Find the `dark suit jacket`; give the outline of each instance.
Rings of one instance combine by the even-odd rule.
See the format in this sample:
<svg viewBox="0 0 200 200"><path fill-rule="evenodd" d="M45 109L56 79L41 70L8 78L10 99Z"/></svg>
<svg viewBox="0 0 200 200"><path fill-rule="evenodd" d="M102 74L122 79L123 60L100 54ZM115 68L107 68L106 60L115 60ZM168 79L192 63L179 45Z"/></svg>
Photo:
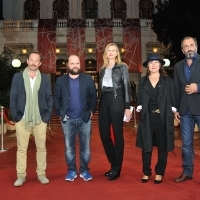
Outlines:
<svg viewBox="0 0 200 200"><path fill-rule="evenodd" d="M82 117L83 121L87 123L90 120L91 110L93 114L94 113L96 109L97 99L97 94L95 85L93 80L90 75L81 73L79 76L81 100L83 105L82 112ZM56 115L61 117L62 121L63 120L67 112L68 106L69 106L70 96L69 76L69 75L67 74L57 78L55 86L54 95L54 103L56 114Z"/></svg>
<svg viewBox="0 0 200 200"><path fill-rule="evenodd" d="M174 82L176 101L176 108L177 108L180 115L184 115L189 107L190 111L193 115L200 115L200 93L187 94L185 91L185 86L192 83L196 83L198 86L199 89L200 87L200 56L198 53L195 64L192 67L191 73L191 77L189 81L187 79L184 72L184 60L182 60L175 65L174 72Z"/></svg>
<svg viewBox="0 0 200 200"><path fill-rule="evenodd" d="M10 107L12 119L15 122L19 122L22 118L24 114L25 110L26 98L26 94L24 85L24 81L23 77L22 72L19 72L14 75L12 82L10 94ZM41 84L38 93L38 100L40 115L43 122L46 123L50 120L52 114L53 104L53 99L52 95L51 88L48 76L45 74L41 73Z"/></svg>

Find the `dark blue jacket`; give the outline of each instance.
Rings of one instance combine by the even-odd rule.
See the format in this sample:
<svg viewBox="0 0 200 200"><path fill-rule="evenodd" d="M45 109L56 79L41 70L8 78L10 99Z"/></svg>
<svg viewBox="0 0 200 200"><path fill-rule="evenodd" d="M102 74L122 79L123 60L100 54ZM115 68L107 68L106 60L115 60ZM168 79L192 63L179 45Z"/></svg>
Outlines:
<svg viewBox="0 0 200 200"><path fill-rule="evenodd" d="M93 80L91 76L87 74L82 73L79 75L80 87L80 92L82 104L83 105L82 112L82 118L85 123L86 123L90 120L91 110L93 114L96 110L97 98L97 93L95 85ZM66 115L70 100L70 92L69 79L69 75L67 74L57 78L55 86L54 97L54 103L56 115L60 117L61 117L62 121Z"/></svg>
<svg viewBox="0 0 200 200"><path fill-rule="evenodd" d="M22 72L19 72L14 75L12 82L10 94L10 107L12 119L15 122L19 122L22 118L24 114L25 110L26 98L26 94L24 85L24 81L23 77ZM51 88L48 76L45 74L41 73L41 83L40 87L38 91L38 100L40 115L43 122L46 123L50 120L52 114L53 104L53 100Z"/></svg>

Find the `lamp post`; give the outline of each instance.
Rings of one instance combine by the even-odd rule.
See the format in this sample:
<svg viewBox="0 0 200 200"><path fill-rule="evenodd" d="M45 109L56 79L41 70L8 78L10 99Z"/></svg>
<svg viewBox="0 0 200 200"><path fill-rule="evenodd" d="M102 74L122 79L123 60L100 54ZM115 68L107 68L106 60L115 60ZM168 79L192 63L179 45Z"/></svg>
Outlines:
<svg viewBox="0 0 200 200"><path fill-rule="evenodd" d="M12 62L12 66L15 68L19 68L21 65L21 61L18 59L14 59Z"/></svg>
<svg viewBox="0 0 200 200"><path fill-rule="evenodd" d="M168 59L163 59L165 62L166 63L162 66L165 67L169 67L170 65L170 60Z"/></svg>

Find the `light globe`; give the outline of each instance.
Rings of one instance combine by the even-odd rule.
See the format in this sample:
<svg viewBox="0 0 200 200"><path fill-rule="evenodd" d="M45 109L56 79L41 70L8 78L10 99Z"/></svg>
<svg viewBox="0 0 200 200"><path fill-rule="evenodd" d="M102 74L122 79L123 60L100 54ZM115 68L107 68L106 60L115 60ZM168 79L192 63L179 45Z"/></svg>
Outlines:
<svg viewBox="0 0 200 200"><path fill-rule="evenodd" d="M18 59L14 59L12 62L12 66L16 68L20 67L21 65L21 61Z"/></svg>
<svg viewBox="0 0 200 200"><path fill-rule="evenodd" d="M168 59L162 59L165 61L165 65L164 63L163 67L167 67L170 66L170 60Z"/></svg>

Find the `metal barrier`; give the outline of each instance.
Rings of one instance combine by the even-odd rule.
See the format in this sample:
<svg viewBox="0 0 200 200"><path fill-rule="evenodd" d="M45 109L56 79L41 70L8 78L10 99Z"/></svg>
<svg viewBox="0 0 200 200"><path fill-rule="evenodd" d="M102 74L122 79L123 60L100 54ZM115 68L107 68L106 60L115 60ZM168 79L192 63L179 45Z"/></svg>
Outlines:
<svg viewBox="0 0 200 200"><path fill-rule="evenodd" d="M136 120L136 110L134 105L133 109L134 121L134 127L137 127Z"/></svg>
<svg viewBox="0 0 200 200"><path fill-rule="evenodd" d="M4 149L4 108L5 107L1 106L1 148L0 152L4 152L8 150L6 149Z"/></svg>

